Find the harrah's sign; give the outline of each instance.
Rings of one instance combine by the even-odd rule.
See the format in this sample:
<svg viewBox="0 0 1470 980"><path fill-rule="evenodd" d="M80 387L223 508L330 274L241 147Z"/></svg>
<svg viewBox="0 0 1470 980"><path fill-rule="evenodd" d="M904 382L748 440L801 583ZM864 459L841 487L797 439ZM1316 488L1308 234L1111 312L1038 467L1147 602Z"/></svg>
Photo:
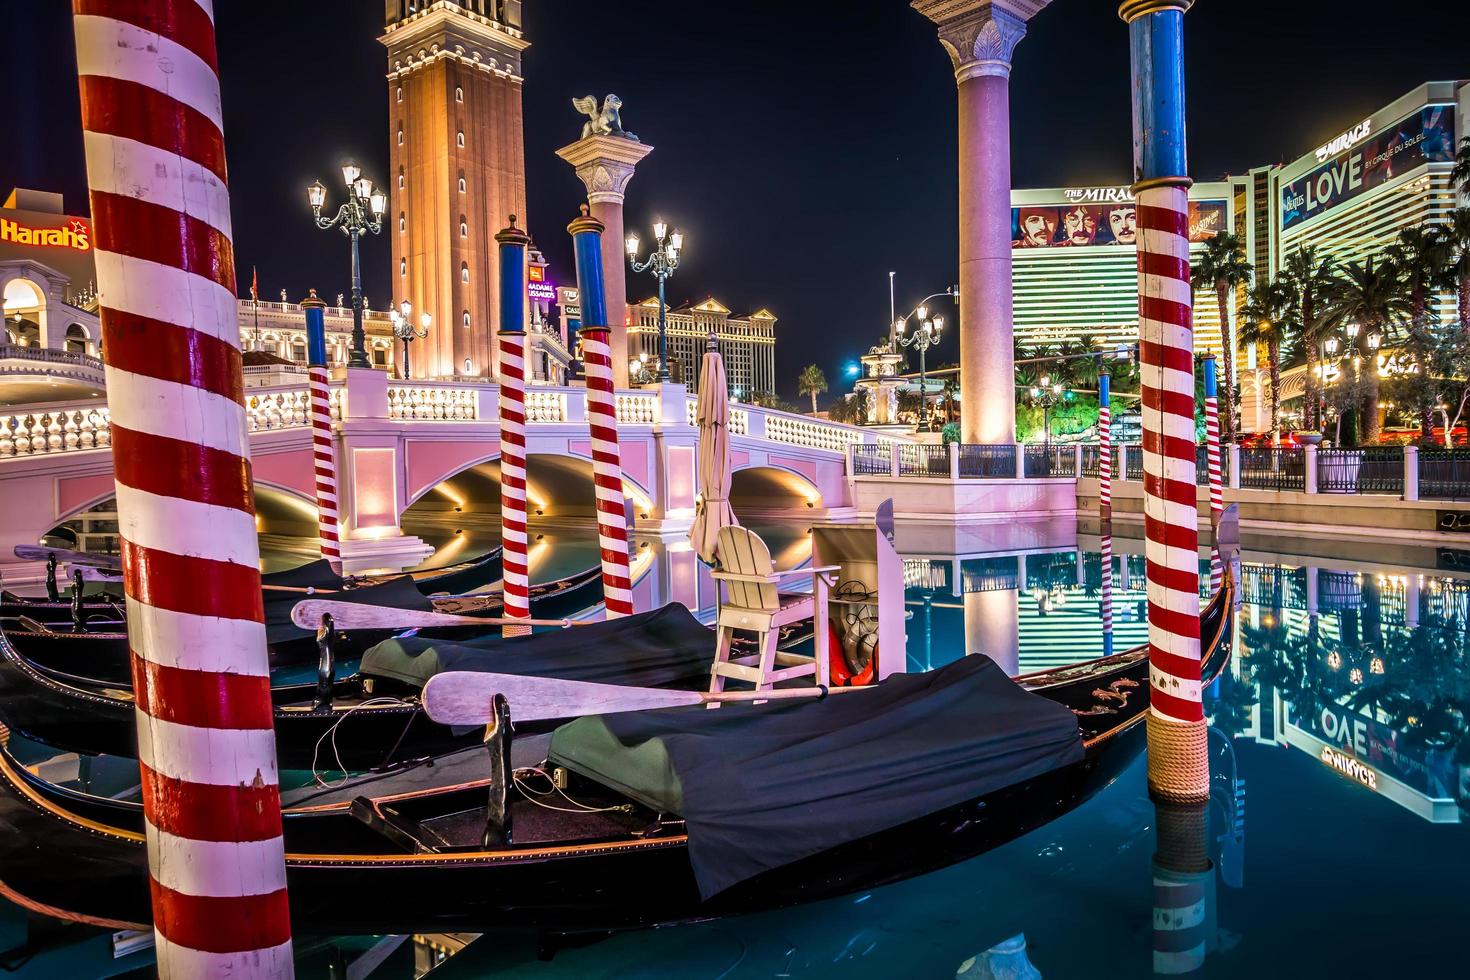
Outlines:
<svg viewBox="0 0 1470 980"><path fill-rule="evenodd" d="M91 249L89 228L83 219L70 219L66 228L37 228L28 226L7 218L0 218L0 241L25 246L40 246L63 247L85 252Z"/></svg>

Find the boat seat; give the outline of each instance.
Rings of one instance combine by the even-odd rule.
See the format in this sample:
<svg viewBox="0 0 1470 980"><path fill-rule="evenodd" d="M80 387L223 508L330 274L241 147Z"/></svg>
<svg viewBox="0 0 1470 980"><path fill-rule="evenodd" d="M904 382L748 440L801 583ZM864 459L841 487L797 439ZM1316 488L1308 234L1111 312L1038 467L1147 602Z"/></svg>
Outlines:
<svg viewBox="0 0 1470 980"><path fill-rule="evenodd" d="M353 800L350 806L351 815L404 850L413 853L438 853L449 844L416 821L403 816L365 796L359 796Z"/></svg>
<svg viewBox="0 0 1470 980"><path fill-rule="evenodd" d="M764 540L747 528L730 525L719 530L715 549L719 567L711 576L724 587L717 617L717 640L709 690L722 692L728 679L750 683L756 691L769 691L777 683L809 676L816 685L828 684L828 663L825 655L809 656L777 651L782 627L810 618L814 620L814 653L824 654L827 647L829 576L837 567L776 571ZM810 574L813 578L813 594L780 593L778 586L783 577ZM734 650L736 632L754 633L757 652L740 656Z"/></svg>

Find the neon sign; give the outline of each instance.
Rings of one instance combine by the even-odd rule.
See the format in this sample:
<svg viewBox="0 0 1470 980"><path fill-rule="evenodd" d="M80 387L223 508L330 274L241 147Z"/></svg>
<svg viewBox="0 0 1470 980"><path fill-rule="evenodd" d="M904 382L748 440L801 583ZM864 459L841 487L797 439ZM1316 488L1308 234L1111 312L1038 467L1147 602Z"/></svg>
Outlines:
<svg viewBox="0 0 1470 980"><path fill-rule="evenodd" d="M31 227L10 219L0 218L0 241L29 246L63 247L85 252L91 249L89 228L84 220L77 218L70 219L68 225L62 228L39 228Z"/></svg>
<svg viewBox="0 0 1470 980"><path fill-rule="evenodd" d="M1352 756L1325 745L1320 752L1321 761L1338 772L1358 782L1370 790L1377 791L1377 773L1373 770Z"/></svg>
<svg viewBox="0 0 1470 980"><path fill-rule="evenodd" d="M1134 196L1130 187L1102 187L1065 189L1064 194L1068 201L1090 203L1126 203L1134 201Z"/></svg>
<svg viewBox="0 0 1470 980"><path fill-rule="evenodd" d="M1319 162L1325 161L1328 157L1344 151L1368 136L1371 132L1371 119L1365 119L1354 127L1338 136L1315 150L1315 156Z"/></svg>
<svg viewBox="0 0 1470 980"><path fill-rule="evenodd" d="M532 279L527 285L529 296L533 299L555 302L556 298L556 285L549 283Z"/></svg>

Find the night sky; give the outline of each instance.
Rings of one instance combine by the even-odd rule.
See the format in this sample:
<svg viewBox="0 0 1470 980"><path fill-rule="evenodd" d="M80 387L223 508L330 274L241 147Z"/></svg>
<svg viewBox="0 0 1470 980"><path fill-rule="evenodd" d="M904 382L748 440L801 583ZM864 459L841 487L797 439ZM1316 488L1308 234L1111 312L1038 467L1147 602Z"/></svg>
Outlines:
<svg viewBox="0 0 1470 980"><path fill-rule="evenodd" d="M748 0L744 3L557 0L526 0L525 102L529 227L559 283L574 279L566 224L576 213L583 186L553 152L581 132L570 97L615 92L624 100L623 124L658 149L640 165L626 202L629 228L645 228L659 215L686 232L685 262L668 287L674 303L713 294L739 313L765 306L778 315L777 369L783 395L794 398L796 374L808 362L821 363L835 391L847 388L841 368L887 330L889 269L898 271L900 310L954 281L956 265L955 86L933 26L900 0ZM353 155L369 175L387 183L388 105L380 3L375 0L216 0L237 262L243 294L257 265L263 298L300 297L310 285L327 297L349 288L346 244L312 228L303 188L316 176L330 185L340 159ZM1426 80L1470 76L1470 5L1446 0L1405 0L1392 6L1360 0L1290 0L1253 4L1201 0L1186 18L1191 173L1199 180L1295 158ZM1117 184L1127 179L1131 144L1127 36L1113 0L1057 0L1035 20L1017 52L1012 80L1013 181L1017 187ZM7 3L14 27L0 73L8 114L0 183L61 191L71 212L85 211L85 179L68 3ZM378 309L388 300L389 256L386 233L365 249L365 292ZM953 359L957 341L951 333L929 363ZM651 294L653 283L629 276L633 299Z"/></svg>

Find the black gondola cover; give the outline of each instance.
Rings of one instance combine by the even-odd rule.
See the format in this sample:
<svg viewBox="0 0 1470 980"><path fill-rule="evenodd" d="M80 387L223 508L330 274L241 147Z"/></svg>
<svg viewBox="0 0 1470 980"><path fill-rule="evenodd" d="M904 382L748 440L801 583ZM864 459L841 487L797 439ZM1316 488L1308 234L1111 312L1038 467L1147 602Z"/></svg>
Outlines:
<svg viewBox="0 0 1470 980"><path fill-rule="evenodd" d="M646 687L701 688L708 684L716 634L698 622L682 604L672 603L656 610L592 625L512 638L492 634L462 642L407 635L379 642L364 654L359 671L365 675L385 677L422 687L433 674L443 671L484 671Z"/></svg>
<svg viewBox="0 0 1470 980"><path fill-rule="evenodd" d="M964 802L1081 759L1084 753L1076 718L1068 708L1021 689L988 657L974 654L930 673L894 675L870 691L833 695L824 700L726 704L716 711L700 706L582 718L559 728L552 739L549 760L620 790L654 808L679 813L688 823L690 858L702 896L706 899L756 874Z"/></svg>
<svg viewBox="0 0 1470 980"><path fill-rule="evenodd" d="M323 558L288 569L262 575L262 585L295 588L308 588L338 590L342 588L343 581L341 576L332 571L330 563Z"/></svg>

